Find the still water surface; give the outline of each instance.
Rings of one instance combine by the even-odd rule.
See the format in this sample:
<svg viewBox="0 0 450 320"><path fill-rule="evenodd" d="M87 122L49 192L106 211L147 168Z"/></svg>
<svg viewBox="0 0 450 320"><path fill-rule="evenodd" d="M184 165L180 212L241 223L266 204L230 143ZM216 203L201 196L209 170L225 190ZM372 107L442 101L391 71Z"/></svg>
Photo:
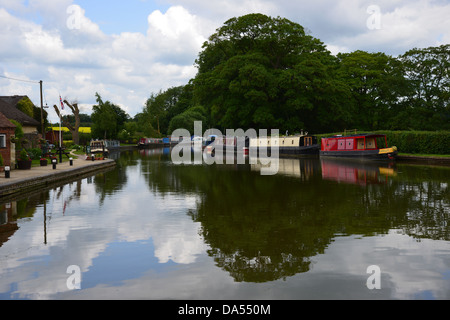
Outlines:
<svg viewBox="0 0 450 320"><path fill-rule="evenodd" d="M393 167L384 167L313 159L281 159L278 175L262 176L257 165L238 165L172 164L169 149L128 151L116 155L118 168L25 198L0 202L0 299L450 299L450 168L399 164ZM74 265L81 269L81 289L69 289L67 268ZM381 272L379 289L369 290L367 267L377 265Z"/></svg>

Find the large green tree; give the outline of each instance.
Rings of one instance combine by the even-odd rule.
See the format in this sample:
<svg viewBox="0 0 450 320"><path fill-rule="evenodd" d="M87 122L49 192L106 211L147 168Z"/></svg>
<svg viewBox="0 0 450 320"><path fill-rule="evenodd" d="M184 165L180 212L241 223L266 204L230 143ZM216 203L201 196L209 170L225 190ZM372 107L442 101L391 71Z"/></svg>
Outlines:
<svg viewBox="0 0 450 320"><path fill-rule="evenodd" d="M406 77L410 83L410 93L407 97L409 108L406 112L410 115L409 120L411 127L415 129L430 130L443 129L450 130L450 44L420 49L415 48L407 52L400 57L405 71Z"/></svg>
<svg viewBox="0 0 450 320"><path fill-rule="evenodd" d="M21 111L32 118L41 123L41 112L43 111L44 128L48 126L48 115L47 111L43 110L42 111L40 107L35 106L31 100L26 96L23 99L18 102L16 107ZM38 126L38 132L42 134L42 126Z"/></svg>
<svg viewBox="0 0 450 320"><path fill-rule="evenodd" d="M109 101L103 101L100 95L96 92L96 97L97 105L93 105L93 112L91 116L92 122L92 138L112 139L116 139L118 137L118 133L122 130L124 123L129 119L129 115L123 110L118 106L114 104Z"/></svg>
<svg viewBox="0 0 450 320"><path fill-rule="evenodd" d="M251 14L228 20L204 45L197 61L198 74L194 80L194 98L196 103L205 107L212 125L220 129L231 128L277 128L293 132L302 129L313 131L327 130L331 127L339 127L345 124L350 116L342 106L349 93L348 87L336 77L337 61L319 40L307 34L302 26L283 18L274 18L261 14Z"/></svg>
<svg viewBox="0 0 450 320"><path fill-rule="evenodd" d="M161 136L169 133L169 125L172 118L181 114L191 107L193 102L192 99L192 86L189 84L185 86L172 87L163 92L162 90L157 94L151 94L150 98L146 101L143 111L139 116L139 122L143 132L147 135L154 136L156 135Z"/></svg>
<svg viewBox="0 0 450 320"><path fill-rule="evenodd" d="M408 92L408 88L400 62L396 59L383 53L370 53L360 50L350 53L338 54L339 62L339 74L342 80L350 87L351 93L351 98L345 107L351 112L353 116L351 122L354 127L367 130L386 129L396 125L392 123L392 118L399 111L397 106L401 101L403 96Z"/></svg>

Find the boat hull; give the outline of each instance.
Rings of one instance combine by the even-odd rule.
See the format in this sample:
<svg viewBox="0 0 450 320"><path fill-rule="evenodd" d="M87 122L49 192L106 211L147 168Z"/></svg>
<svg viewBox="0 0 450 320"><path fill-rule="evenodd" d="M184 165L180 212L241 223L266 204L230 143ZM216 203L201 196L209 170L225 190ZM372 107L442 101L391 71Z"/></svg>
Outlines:
<svg viewBox="0 0 450 320"><path fill-rule="evenodd" d="M279 154L284 155L318 155L320 150L320 145L318 144L316 145L307 146L299 147L279 147Z"/></svg>
<svg viewBox="0 0 450 320"><path fill-rule="evenodd" d="M365 160L391 161L396 159L397 155L397 151L391 148L386 149L366 150L358 150L352 151L354 150L344 151L320 151L320 156L322 157L343 158L347 158Z"/></svg>
<svg viewBox="0 0 450 320"><path fill-rule="evenodd" d="M278 147L278 154L281 155L291 156L312 155L319 155L320 147L320 145L311 145L313 146L297 147ZM268 154L268 155L272 154L272 148L275 148L273 147L261 147L263 148L255 147L250 147L250 152L255 152L255 151L259 154L262 148L264 154Z"/></svg>

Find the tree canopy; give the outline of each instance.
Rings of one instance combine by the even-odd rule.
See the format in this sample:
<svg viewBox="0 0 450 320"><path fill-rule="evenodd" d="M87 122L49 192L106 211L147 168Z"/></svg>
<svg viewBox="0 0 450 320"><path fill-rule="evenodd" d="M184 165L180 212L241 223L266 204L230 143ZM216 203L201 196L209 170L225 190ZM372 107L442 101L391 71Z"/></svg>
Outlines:
<svg viewBox="0 0 450 320"><path fill-rule="evenodd" d="M260 14L251 14L238 18L230 19L205 43L197 61L199 71L194 81L194 94L199 104L204 106L210 115L211 122L220 128L281 128L293 132L308 127L320 130L332 125L331 120L336 123L346 120L345 110L339 108L346 96L346 86L335 77L337 62L321 41L307 34L302 26L282 18L273 18ZM335 112L332 120L328 115L332 108Z"/></svg>
<svg viewBox="0 0 450 320"><path fill-rule="evenodd" d="M204 44L196 62L198 73L188 84L151 95L139 117L148 127L147 134L155 133L159 135L169 134L180 125L187 129L193 126L193 121L201 120L207 124L203 127L213 127L223 130L227 128L281 129L280 131L298 132L302 129L315 133L334 132L352 128L364 130L450 130L450 68L450 45L420 49L415 48L398 57L394 57L381 52L371 53L359 50L334 56L327 49L323 42L312 36L299 24L280 17L275 18L260 14L249 14L226 21Z"/></svg>
<svg viewBox="0 0 450 320"><path fill-rule="evenodd" d="M96 93L96 97L97 105L93 105L93 112L91 116L92 122L92 138L116 139L120 131L122 130L125 123L129 118L128 114L118 106L114 104L109 101L103 101L100 94Z"/></svg>

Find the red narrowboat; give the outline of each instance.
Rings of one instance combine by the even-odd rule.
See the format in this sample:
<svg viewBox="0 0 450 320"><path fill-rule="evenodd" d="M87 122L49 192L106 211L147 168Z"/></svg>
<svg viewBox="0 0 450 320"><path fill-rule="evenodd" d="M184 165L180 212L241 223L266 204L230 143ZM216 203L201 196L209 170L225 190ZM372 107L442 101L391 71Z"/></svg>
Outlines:
<svg viewBox="0 0 450 320"><path fill-rule="evenodd" d="M356 134L346 136L338 135L326 138L322 138L320 156L323 157L341 157L358 159L381 160L394 160L398 154L396 146L388 147L386 135L380 134Z"/></svg>

